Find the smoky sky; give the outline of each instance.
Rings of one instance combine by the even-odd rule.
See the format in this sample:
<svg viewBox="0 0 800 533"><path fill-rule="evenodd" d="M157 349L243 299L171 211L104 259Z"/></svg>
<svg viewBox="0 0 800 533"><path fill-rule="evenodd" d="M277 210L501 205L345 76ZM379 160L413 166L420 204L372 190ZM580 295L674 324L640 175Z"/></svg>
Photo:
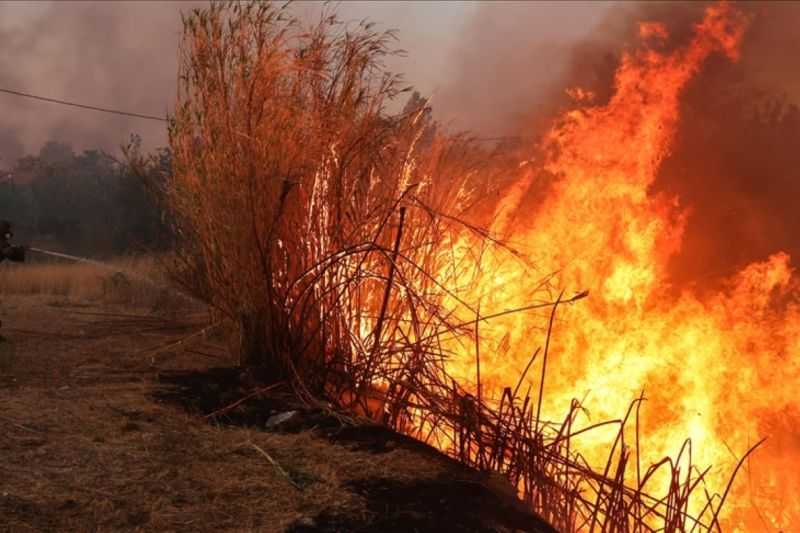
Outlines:
<svg viewBox="0 0 800 533"><path fill-rule="evenodd" d="M527 135L541 125L541 121L553 113L562 99L568 74L582 44L599 36L598 26L606 21L608 14L616 9L616 3L596 1L552 2L523 2L479 2L468 20L463 24L449 53L450 75L441 85L433 99L433 106L440 119L458 129L472 130L482 135Z"/></svg>
<svg viewBox="0 0 800 533"><path fill-rule="evenodd" d="M606 6L598 1L563 5L552 2L500 2L489 4L466 2L358 2L332 3L343 20L371 19L381 28L398 30L396 46L407 54L390 58L386 65L390 70L403 73L407 82L433 98L438 117L456 127L480 129L482 134L503 133L507 117L524 103L544 98L544 90L562 69L566 54L552 55L552 46L564 51L581 39ZM208 3L184 1L138 2L0 2L0 87L87 104L161 116L170 110L176 94L177 50L180 37L180 13ZM147 148L166 144L165 124L87 111L0 94L0 168L9 166L24 153L36 153L46 140L65 141L77 149L100 148L113 151L133 133L140 133ZM293 8L302 17L313 17L323 6L318 2L297 2ZM498 105L509 112L486 121L487 109ZM520 65L519 84L510 83L509 65ZM497 48L496 33L502 33L510 46ZM498 83L493 94L490 79Z"/></svg>
<svg viewBox="0 0 800 533"><path fill-rule="evenodd" d="M0 87L99 106L164 116L174 96L180 23L179 10L193 7L189 2L44 2L12 3L2 2L0 9ZM24 152L36 152L44 142L51 139L69 143L78 148L113 149L125 141L131 133L138 133L155 144L165 142L165 124L82 110L0 94L0 150L0 167Z"/></svg>
<svg viewBox="0 0 800 533"><path fill-rule="evenodd" d="M637 21L663 21L677 45L689 36L705 5L699 2L342 2L334 5L344 20L372 19L382 28L399 30L396 46L408 52L387 61L388 69L404 73L407 82L431 98L436 118L456 129L469 129L481 136L510 135L536 137L568 102L564 89L579 86L594 90L602 100L611 96L614 70L624 49L636 45ZM691 213L683 251L672 263L673 276L682 284L723 277L751 261L783 249L800 261L800 210L796 206L800 193L800 115L796 106L800 103L800 2L745 2L735 4L753 17L737 63L713 57L686 90L682 98L681 121L671 155L662 166L653 191L676 195ZM166 115L175 99L180 13L206 2L0 2L0 87L145 114ZM26 153L36 153L46 140L65 141L77 149L99 148L113 151L133 133L140 134L147 149L166 144L166 124L73 109L0 94L0 169ZM294 7L306 18L319 12L320 3L298 2Z"/></svg>
<svg viewBox="0 0 800 533"><path fill-rule="evenodd" d="M136 2L0 2L0 87L69 101L151 115L165 116L175 99L178 55L181 27L181 12L209 5L206 1ZM25 153L36 153L47 140L66 142L78 150L98 148L113 152L134 133L140 135L146 148L161 146L167 142L165 123L77 109L0 94L0 168L8 167ZM409 43L416 56L416 47L439 36L414 30L414 12L434 11L446 23L448 12L458 16L465 6L454 10L442 5L417 8L401 3L372 3L339 4L338 9L348 20L369 17L383 23L383 28L411 27ZM398 58L391 67L405 67L424 75L434 62L429 54L418 69L409 59ZM311 17L323 7L318 3L297 3L295 9L302 16Z"/></svg>

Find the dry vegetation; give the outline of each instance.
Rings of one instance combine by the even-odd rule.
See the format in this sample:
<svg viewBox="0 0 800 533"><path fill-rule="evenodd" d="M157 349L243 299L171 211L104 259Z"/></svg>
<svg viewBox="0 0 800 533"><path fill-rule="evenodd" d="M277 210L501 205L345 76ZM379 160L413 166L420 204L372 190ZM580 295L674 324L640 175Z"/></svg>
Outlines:
<svg viewBox="0 0 800 533"><path fill-rule="evenodd" d="M191 304L187 298L181 296L173 290L156 257L135 257L115 260L105 264L58 261L36 261L23 264L4 264L0 270L0 298L15 296L42 296L50 298L53 302L72 303L101 303L124 304L139 308L149 308L152 312L170 314Z"/></svg>
<svg viewBox="0 0 800 533"><path fill-rule="evenodd" d="M456 217L470 199L466 181L481 159L467 140L442 137L432 130L423 101L396 115L387 114L387 104L400 92L399 81L379 67L391 37L364 25L348 30L332 17L307 31L272 4L235 4L227 8L220 4L186 19L178 108L169 132L175 164L165 194L183 244L177 278L239 326L243 337L242 363L268 366L270 371L314 387L330 368L353 377L359 388L372 378L372 368L395 358L395 348L434 333L446 321L434 307L441 282L432 278L443 260L440 244L448 239L448 222L437 214L446 211ZM401 325L418 312L414 332Z"/></svg>
<svg viewBox="0 0 800 533"><path fill-rule="evenodd" d="M447 374L445 338L459 337L480 349L477 325L487 317L461 323L441 304L447 298L458 301L466 270L448 253L456 236L471 232L476 248L501 245L463 219L475 200L485 192L474 176L490 176L489 157L467 138L443 135L431 124L425 102L413 101L401 113L391 113L391 101L402 92L397 78L386 72L380 62L390 52L391 34L377 32L368 24L344 25L331 15L308 29L272 3L233 3L195 11L184 19L178 105L169 127L174 170L160 193L175 222L179 245L171 276L237 328L239 364L258 369L263 379L287 383L308 405L332 404L379 419L394 429L433 444L467 464L501 473L519 488L525 501L561 531L702 531L716 528L721 499L704 494L703 474L684 460L666 461L652 468L630 462L637 443L624 443L622 428L604 469L594 470L572 449L577 403L560 425L539 419L550 334L535 364L542 364L538 392L523 394L519 385L495 399L475 397ZM655 470L663 470L672 481L664 494L649 496ZM689 505L691 497L707 498L707 506L693 518ZM558 306L583 298L537 304L555 315ZM637 401L626 418L636 419Z"/></svg>
<svg viewBox="0 0 800 533"><path fill-rule="evenodd" d="M238 532L365 531L512 531L514 524L532 524L531 516L486 489L479 474L388 430L371 438L368 431L321 432L308 425L289 431L265 431L263 423L216 418L213 424L201 416L248 393L222 344L213 339L176 350L173 342L204 326L205 314L183 314L172 320L148 315L148 307L83 301L51 305L52 295L6 295L0 302L6 340L0 349L0 532L53 531L139 532L144 531ZM280 404L261 401L251 407L254 415L268 418ZM148 354L171 344L174 348L160 352L154 366ZM281 467L278 471L262 451ZM525 529L545 533L548 528Z"/></svg>
<svg viewBox="0 0 800 533"><path fill-rule="evenodd" d="M465 211L480 193L473 178L479 169L485 174L487 156L465 138L444 136L429 122L424 102L413 102L401 113L390 114L387 106L400 92L398 79L384 71L380 62L390 51L391 34L375 32L368 23L347 27L331 15L308 29L272 4L216 4L185 18L178 108L169 129L175 167L162 196L175 218L181 245L173 275L239 329L240 363L259 368L269 380L287 381L309 405L324 399L381 420L391 427L437 445L468 464L503 473L520 489L525 500L560 530L640 531L659 526L668 532L714 528L720 503L712 497L697 521L689 515L689 498L702 484L702 475L691 465L667 462L657 466L671 472L672 482L663 498L646 495L654 470L628 464L632 450L619 436L603 472L594 471L570 447L577 403L561 425L540 421L541 396L519 395L519 385L495 401L473 396L447 376L443 338L460 336L478 347L476 321L459 324L441 304L446 296L457 300L464 270L447 252L455 237L470 228L478 246L499 245L463 221ZM560 301L540 304L555 313ZM543 364L539 384L546 378Z"/></svg>

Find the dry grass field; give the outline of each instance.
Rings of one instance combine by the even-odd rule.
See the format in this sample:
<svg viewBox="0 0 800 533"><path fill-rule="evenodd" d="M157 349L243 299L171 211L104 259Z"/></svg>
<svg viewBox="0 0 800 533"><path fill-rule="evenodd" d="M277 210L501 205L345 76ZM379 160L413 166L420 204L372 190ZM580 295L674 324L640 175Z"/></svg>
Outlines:
<svg viewBox="0 0 800 533"><path fill-rule="evenodd" d="M273 414L291 408L279 395L257 395L219 415L206 417L252 393L226 352L224 339L209 337L175 347L174 343L205 327L208 314L139 284L88 265L28 264L13 268L0 267L0 313L5 341L0 344L0 532L57 531L544 531L550 530L521 508L492 481L425 446L382 428L342 426L325 412L300 412L292 422L267 431L264 422ZM139 275L157 276L150 261L123 264Z"/></svg>
<svg viewBox="0 0 800 533"><path fill-rule="evenodd" d="M136 257L112 261L106 265L100 264L56 261L36 262L22 264L6 263L0 269L0 299L12 296L39 296L48 297L55 301L78 303L110 303L123 304L139 308L149 306L158 311L159 307L176 302L156 258L152 257ZM34 255L34 260L41 257Z"/></svg>

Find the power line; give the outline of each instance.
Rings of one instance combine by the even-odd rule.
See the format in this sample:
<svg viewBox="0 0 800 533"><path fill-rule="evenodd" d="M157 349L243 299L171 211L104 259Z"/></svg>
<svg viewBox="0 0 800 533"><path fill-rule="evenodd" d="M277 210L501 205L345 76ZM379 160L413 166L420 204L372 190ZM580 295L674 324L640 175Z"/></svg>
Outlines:
<svg viewBox="0 0 800 533"><path fill-rule="evenodd" d="M13 90L0 88L0 92L17 96L53 103L80 108L114 114L133 117L137 118L167 122L166 118L156 116L130 112L82 104L56 99L44 97Z"/></svg>
<svg viewBox="0 0 800 533"><path fill-rule="evenodd" d="M165 118L156 116L118 110L83 104L57 99L39 96L23 92L7 89L0 88L0 93L4 93L22 97L84 109L138 118L165 122L169 121ZM515 136L500 136L498 137L478 137L473 140L484 142L496 142L510 140L519 140L523 137Z"/></svg>

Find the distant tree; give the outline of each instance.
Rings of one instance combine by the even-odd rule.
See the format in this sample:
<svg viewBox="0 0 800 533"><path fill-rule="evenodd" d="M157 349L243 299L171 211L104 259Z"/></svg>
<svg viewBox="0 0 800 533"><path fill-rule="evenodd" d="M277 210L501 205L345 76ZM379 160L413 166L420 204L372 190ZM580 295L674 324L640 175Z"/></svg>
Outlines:
<svg viewBox="0 0 800 533"><path fill-rule="evenodd" d="M18 234L20 227L27 228L31 226L33 222L33 201L30 192L30 188L23 184L19 184L15 181L12 173L5 179L0 179L0 218L14 221L17 232Z"/></svg>
<svg viewBox="0 0 800 533"><path fill-rule="evenodd" d="M42 164L50 166L57 166L69 164L75 156L72 148L69 144L53 141L49 141L40 149L39 156L39 160Z"/></svg>
<svg viewBox="0 0 800 533"><path fill-rule="evenodd" d="M121 169L112 201L118 208L114 236L114 248L117 253L133 249L163 250L170 246L171 232L163 210L158 201L163 185L171 171L172 155L168 148L161 148L150 154L144 155L141 150L141 143L139 137L133 137L128 146L124 148L127 161Z"/></svg>
<svg viewBox="0 0 800 533"><path fill-rule="evenodd" d="M27 156L18 161L11 175L23 177L25 183L0 183L0 214L18 222L22 221L32 229L32 237L52 239L74 252L101 256L166 247L165 228L159 209L142 178L130 166L101 151L91 149L76 155L68 144L48 141L36 156ZM169 158L163 149L155 153L162 170L169 168ZM148 167L148 172L154 173L156 169Z"/></svg>

